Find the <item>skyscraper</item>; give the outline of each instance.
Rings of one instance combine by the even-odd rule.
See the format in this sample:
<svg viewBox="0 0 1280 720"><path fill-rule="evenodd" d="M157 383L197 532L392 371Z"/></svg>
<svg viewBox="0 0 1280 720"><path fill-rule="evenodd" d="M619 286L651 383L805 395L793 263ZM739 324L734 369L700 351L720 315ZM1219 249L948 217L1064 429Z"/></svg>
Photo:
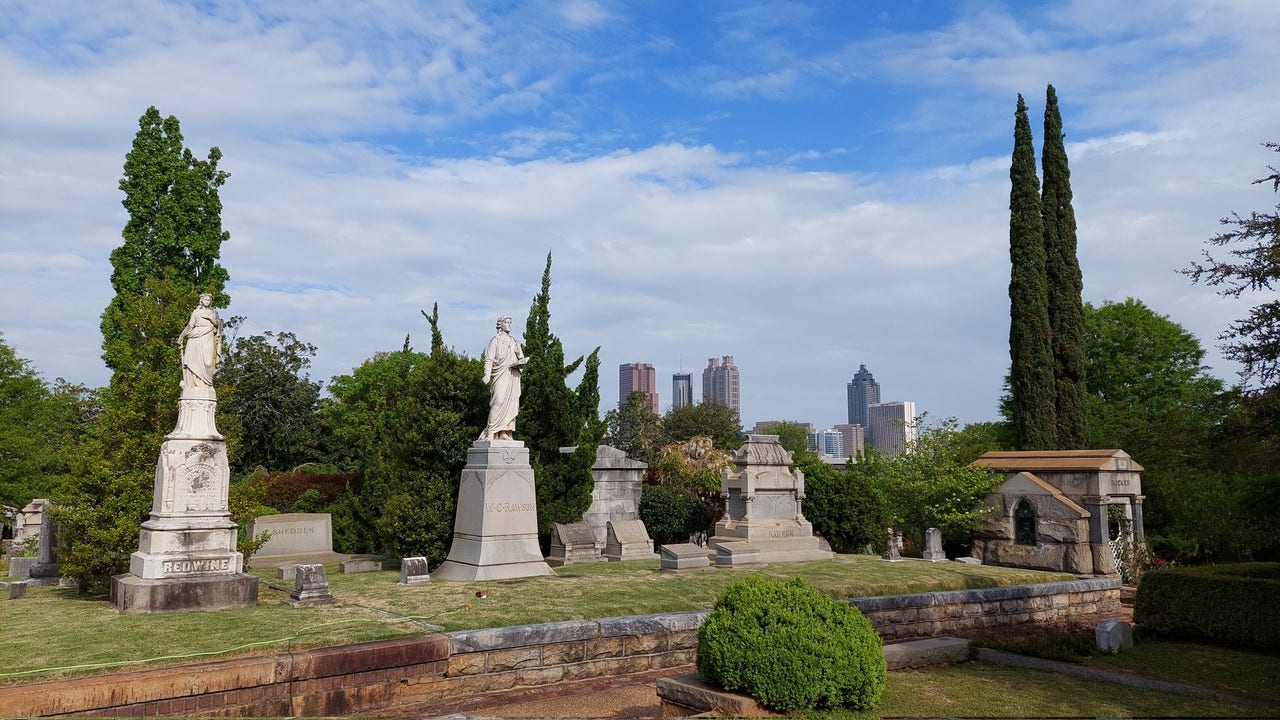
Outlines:
<svg viewBox="0 0 1280 720"><path fill-rule="evenodd" d="M673 390L672 399L672 409L693 405L693 394L692 377L691 373L675 373L672 377Z"/></svg>
<svg viewBox="0 0 1280 720"><path fill-rule="evenodd" d="M732 408L740 413L740 376L738 367L733 363L733 356L727 355L720 360L709 358L708 365L703 371L702 381L703 385L702 392L703 402L716 402Z"/></svg>
<svg viewBox="0 0 1280 720"><path fill-rule="evenodd" d="M845 457L857 457L862 455L864 447L865 437L865 426L854 424L838 424L833 427L842 434L844 441L843 445Z"/></svg>
<svg viewBox="0 0 1280 720"><path fill-rule="evenodd" d="M809 449L819 454L841 459L846 459L849 455L845 449L843 433L835 429L826 429L809 432Z"/></svg>
<svg viewBox="0 0 1280 720"><path fill-rule="evenodd" d="M859 370L847 385L848 401L848 420L849 424L861 425L865 428L869 427L867 412L867 407L872 404L880 402L880 384L874 380L872 373L868 371L865 364L861 364Z"/></svg>
<svg viewBox="0 0 1280 720"><path fill-rule="evenodd" d="M659 397L656 385L656 370L650 363L626 363L619 366L619 407L624 406L631 393L636 392L643 392L646 396L646 406L655 414L659 414Z"/></svg>
<svg viewBox="0 0 1280 720"><path fill-rule="evenodd" d="M901 455L916 438L915 414L915 403L911 401L896 401L868 405L867 411L869 423L866 442L884 455L892 456Z"/></svg>

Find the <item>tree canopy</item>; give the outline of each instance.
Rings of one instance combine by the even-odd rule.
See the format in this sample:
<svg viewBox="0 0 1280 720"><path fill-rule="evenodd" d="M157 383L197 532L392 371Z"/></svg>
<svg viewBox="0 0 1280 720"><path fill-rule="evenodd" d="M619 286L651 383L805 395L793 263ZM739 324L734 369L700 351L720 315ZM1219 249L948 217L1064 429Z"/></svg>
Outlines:
<svg viewBox="0 0 1280 720"><path fill-rule="evenodd" d="M1048 310L1048 286L1039 183L1037 176L1033 142L1025 102L1019 93L1015 118L1014 148L1010 171L1011 186L1009 243L1012 269L1009 290L1011 316L1009 342L1011 364L1009 379L1009 419L1013 429L1015 447L1022 450L1050 449L1056 447L1055 398L1051 331Z"/></svg>
<svg viewBox="0 0 1280 720"><path fill-rule="evenodd" d="M710 400L703 403L674 408L665 415L662 422L664 445L684 441L699 436L709 437L716 448L732 452L742 445L742 428L737 409Z"/></svg>
<svg viewBox="0 0 1280 720"><path fill-rule="evenodd" d="M1262 292L1265 300L1252 308L1248 316L1232 323L1220 336L1226 356L1243 364L1246 379L1265 389L1276 386L1280 378L1280 300L1276 300L1274 292L1280 277L1280 202L1273 210L1265 212L1253 211L1247 217L1234 213L1221 219L1221 224L1232 228L1209 239L1209 245L1227 249L1225 256L1203 251L1203 262L1196 262L1182 271L1194 281L1221 288L1219 294L1226 297L1240 297L1246 293ZM1254 184L1271 184L1273 191L1280 192L1280 170L1269 165L1270 175L1254 180ZM1280 143L1268 142L1263 147L1280 153Z"/></svg>

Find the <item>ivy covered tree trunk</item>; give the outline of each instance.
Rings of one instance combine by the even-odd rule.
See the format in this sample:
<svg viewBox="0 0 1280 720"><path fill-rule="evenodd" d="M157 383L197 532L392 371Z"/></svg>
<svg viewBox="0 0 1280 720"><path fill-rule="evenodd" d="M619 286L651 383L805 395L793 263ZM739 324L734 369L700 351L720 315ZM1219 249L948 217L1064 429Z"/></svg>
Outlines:
<svg viewBox="0 0 1280 720"><path fill-rule="evenodd" d="M1011 184L1010 207L1010 256L1012 268L1009 289L1010 303L1010 416L1016 448L1022 450L1040 450L1056 448L1053 359L1051 342L1040 195L1031 131L1023 98L1019 94L1015 122L1015 140L1010 173Z"/></svg>
<svg viewBox="0 0 1280 720"><path fill-rule="evenodd" d="M1057 445L1059 449L1080 449L1086 444L1087 392L1085 378L1086 365L1085 326L1082 297L1082 276L1077 257L1077 240L1068 162L1063 141L1064 137L1055 89L1049 84L1044 117L1044 145L1042 155L1043 179L1042 211L1048 287L1048 306L1054 360Z"/></svg>
<svg viewBox="0 0 1280 720"><path fill-rule="evenodd" d="M184 146L177 117L163 118L153 106L142 115L133 145L126 157L120 185L129 219L123 231L123 244L111 253L113 296L101 318L103 359L113 373L103 403L98 436L75 470L81 479L62 500L65 537L73 540L63 555L64 573L79 578L85 593L103 587L113 574L128 570L129 555L138 544L138 527L150 511L154 468L163 437L175 427L182 365L176 340L202 292L212 293L215 306L225 307L228 299L223 289L229 273L217 263L221 245L230 235L221 228L219 189L229 176L217 167L222 154L215 146L202 161Z"/></svg>
<svg viewBox="0 0 1280 720"><path fill-rule="evenodd" d="M525 328L524 348L528 361L522 374L522 393L516 436L527 444L536 477L539 533L545 537L555 523L578 522L590 505L594 482L591 471L598 445L606 427L598 415L599 395L598 382L599 370L598 347L587 359L583 377L576 390L568 387L567 378L584 362L581 356L566 366L562 342L549 330L551 256L549 252L539 293L534 298ZM572 453L561 453L561 447L577 447Z"/></svg>

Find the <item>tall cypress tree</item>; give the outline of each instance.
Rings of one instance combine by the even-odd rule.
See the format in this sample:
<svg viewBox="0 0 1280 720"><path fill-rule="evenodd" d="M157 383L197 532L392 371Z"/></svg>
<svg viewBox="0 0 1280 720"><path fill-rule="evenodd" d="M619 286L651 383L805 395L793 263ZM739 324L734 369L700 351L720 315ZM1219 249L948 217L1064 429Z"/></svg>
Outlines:
<svg viewBox="0 0 1280 720"><path fill-rule="evenodd" d="M1032 136L1023 97L1019 93L1015 120L1015 140L1010 172L1010 256L1012 268L1009 292L1011 306L1010 343L1010 414L1016 447L1021 450L1042 450L1056 447L1053 362L1052 358L1040 196Z"/></svg>
<svg viewBox="0 0 1280 720"><path fill-rule="evenodd" d="M1055 89L1049 84L1044 117L1044 143L1042 155L1043 180L1042 213L1048 287L1048 311L1051 332L1056 395L1057 445L1060 449L1076 449L1084 447L1086 441L1085 328L1082 298L1082 276L1077 257L1077 240L1068 162L1063 141L1064 137Z"/></svg>
<svg viewBox="0 0 1280 720"><path fill-rule="evenodd" d="M61 520L71 544L63 555L64 572L80 578L82 592L103 586L113 574L128 570L129 554L137 547L139 525L151 508L154 467L163 436L175 426L181 374L180 355L175 342L202 292L213 293L215 306L225 307L228 299L223 289L229 273L217 263L221 245L230 235L221 228L219 189L229 176L217 168L222 153L214 146L203 161L185 148L177 117L164 117L152 106L139 119L139 128L124 164L124 174L119 185L129 217L123 231L123 244L111 253L113 297L101 316L103 359L112 372L93 449L78 460L80 480L62 500Z"/></svg>
<svg viewBox="0 0 1280 720"><path fill-rule="evenodd" d="M545 536L554 523L578 522L590 505L594 482L591 471L604 426L598 415L599 393L598 382L599 372L598 347L586 360L584 375L576 390L567 386L567 379L585 360L581 356L566 366L562 343L549 329L550 310L551 254L548 254L539 293L534 298L525 328L524 347L528 362L522 373L522 393L517 435L527 443L536 478L539 532ZM576 450L568 454L560 453L560 447L576 446Z"/></svg>

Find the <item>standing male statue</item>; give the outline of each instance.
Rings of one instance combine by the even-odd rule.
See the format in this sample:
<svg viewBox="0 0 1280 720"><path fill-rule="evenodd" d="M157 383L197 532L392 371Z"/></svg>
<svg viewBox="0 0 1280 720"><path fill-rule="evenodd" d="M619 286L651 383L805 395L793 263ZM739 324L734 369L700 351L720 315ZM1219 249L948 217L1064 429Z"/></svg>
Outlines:
<svg viewBox="0 0 1280 720"><path fill-rule="evenodd" d="M516 417L518 413L521 388L521 371L527 360L520 346L510 334L512 321L509 315L497 318L495 336L489 343L484 354L483 365L484 378L491 390L491 403L487 424L479 439L483 441L494 440L512 440Z"/></svg>
<svg viewBox="0 0 1280 720"><path fill-rule="evenodd" d="M213 296L207 292L199 295L199 304L193 311L188 322L178 337L177 343L182 352L183 388L199 388L212 389L220 351L223 324L216 310L212 306Z"/></svg>

